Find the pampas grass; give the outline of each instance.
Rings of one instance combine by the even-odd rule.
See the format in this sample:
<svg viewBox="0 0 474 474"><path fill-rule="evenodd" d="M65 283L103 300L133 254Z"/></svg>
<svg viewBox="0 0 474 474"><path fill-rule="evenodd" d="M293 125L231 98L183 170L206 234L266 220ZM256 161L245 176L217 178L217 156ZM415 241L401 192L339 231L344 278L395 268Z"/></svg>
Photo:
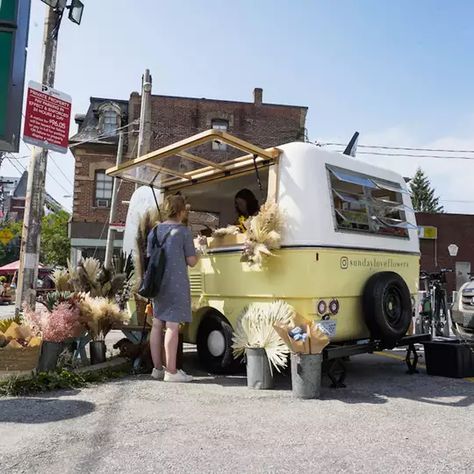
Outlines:
<svg viewBox="0 0 474 474"><path fill-rule="evenodd" d="M261 206L260 211L257 215L251 218L249 228L247 232L247 239L244 245L242 260L247 262L252 265L262 266L264 257L274 256L272 251L280 248L281 238L281 232L283 225L283 217L276 202L270 201Z"/></svg>
<svg viewBox="0 0 474 474"><path fill-rule="evenodd" d="M70 276L68 270L64 268L57 268L51 273L50 277L54 284L55 288L58 292L65 292L73 290L70 280Z"/></svg>
<svg viewBox="0 0 474 474"><path fill-rule="evenodd" d="M150 232L159 222L159 215L158 210L153 208L154 209L149 209L141 216L137 230L135 250L134 255L135 283L133 290L136 292L140 286L142 280L146 269L147 247L147 240Z"/></svg>
<svg viewBox="0 0 474 474"><path fill-rule="evenodd" d="M95 297L85 294L79 303L79 308L81 316L81 321L87 328L93 340L104 340L107 335L115 324L126 322L131 318L126 312L122 311L116 303L112 302L106 298L100 297Z"/></svg>
<svg viewBox="0 0 474 474"><path fill-rule="evenodd" d="M276 301L272 303L253 303L247 307L238 319L233 337L233 353L235 358L241 357L247 348L261 348L265 349L270 364L270 368L274 367L278 372L282 368L286 367L289 349L274 329L275 324L291 325L295 313L293 308L284 301Z"/></svg>

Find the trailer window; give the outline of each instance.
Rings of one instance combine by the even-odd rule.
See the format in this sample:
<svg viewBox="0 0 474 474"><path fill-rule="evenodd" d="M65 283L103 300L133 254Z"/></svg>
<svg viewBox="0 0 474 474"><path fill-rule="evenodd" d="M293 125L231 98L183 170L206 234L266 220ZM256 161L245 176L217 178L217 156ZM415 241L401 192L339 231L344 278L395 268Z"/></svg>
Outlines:
<svg viewBox="0 0 474 474"><path fill-rule="evenodd" d="M397 183L390 182L377 178L330 166L327 166L333 198L333 205L335 226L338 231L346 231L370 233L406 238L408 237L408 229L416 227L406 221L406 210L412 210L403 204L403 194L408 192Z"/></svg>

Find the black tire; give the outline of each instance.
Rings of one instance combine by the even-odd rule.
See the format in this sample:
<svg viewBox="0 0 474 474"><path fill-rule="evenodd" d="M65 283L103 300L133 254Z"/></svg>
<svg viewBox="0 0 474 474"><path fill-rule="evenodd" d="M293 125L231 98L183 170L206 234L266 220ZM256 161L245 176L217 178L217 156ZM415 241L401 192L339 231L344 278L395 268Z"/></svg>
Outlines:
<svg viewBox="0 0 474 474"><path fill-rule="evenodd" d="M393 344L400 339L404 337L410 325L412 316L412 308L410 292L405 282L397 273L391 272L381 272L372 276L368 281L365 287L363 295L363 308L365 321L371 333L372 339L379 339L388 344Z"/></svg>
<svg viewBox="0 0 474 474"><path fill-rule="evenodd" d="M197 337L197 348L199 360L203 366L208 372L216 374L225 374L234 373L239 370L240 360L234 359L232 352L232 328L222 315L216 312L209 312L203 319L199 327ZM217 343L214 347L211 342L217 340Z"/></svg>

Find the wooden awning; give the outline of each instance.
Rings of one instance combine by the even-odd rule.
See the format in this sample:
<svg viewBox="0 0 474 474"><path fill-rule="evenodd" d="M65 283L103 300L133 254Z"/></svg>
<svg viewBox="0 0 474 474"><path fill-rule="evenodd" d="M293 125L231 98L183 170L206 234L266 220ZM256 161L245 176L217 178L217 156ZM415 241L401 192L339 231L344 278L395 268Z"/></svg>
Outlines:
<svg viewBox="0 0 474 474"><path fill-rule="evenodd" d="M174 190L204 182L211 181L249 172L256 168L268 166L275 162L280 154L280 150L276 148L264 149L234 136L224 131L211 129L126 162L107 170L108 175L139 184L150 185L165 190ZM243 156L219 163L203 157L194 152L188 151L207 143L211 144L216 141L226 144L245 153ZM188 171L179 171L167 165L166 161L171 159L178 156L180 160L186 160L194 163L195 169Z"/></svg>

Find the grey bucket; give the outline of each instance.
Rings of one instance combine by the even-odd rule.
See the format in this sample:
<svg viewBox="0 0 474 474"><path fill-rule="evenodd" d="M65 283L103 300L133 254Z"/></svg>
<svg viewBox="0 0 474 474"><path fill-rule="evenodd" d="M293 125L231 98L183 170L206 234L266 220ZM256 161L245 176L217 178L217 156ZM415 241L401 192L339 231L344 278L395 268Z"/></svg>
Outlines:
<svg viewBox="0 0 474 474"><path fill-rule="evenodd" d="M246 348L247 370L247 384L249 388L256 389L269 389L273 388L273 378L265 349L261 348Z"/></svg>
<svg viewBox="0 0 474 474"><path fill-rule="evenodd" d="M58 342L42 341L41 347L37 370L39 372L43 372L54 371L56 368L58 359L63 349L64 343Z"/></svg>
<svg viewBox="0 0 474 474"><path fill-rule="evenodd" d="M89 343L90 355L90 359L91 365L99 364L106 362L106 346L104 341L101 340L97 341L92 341Z"/></svg>
<svg viewBox="0 0 474 474"><path fill-rule="evenodd" d="M292 388L293 395L297 398L308 399L315 398L319 398L320 394L321 380L321 374L322 354L293 354L291 356L291 366Z"/></svg>

